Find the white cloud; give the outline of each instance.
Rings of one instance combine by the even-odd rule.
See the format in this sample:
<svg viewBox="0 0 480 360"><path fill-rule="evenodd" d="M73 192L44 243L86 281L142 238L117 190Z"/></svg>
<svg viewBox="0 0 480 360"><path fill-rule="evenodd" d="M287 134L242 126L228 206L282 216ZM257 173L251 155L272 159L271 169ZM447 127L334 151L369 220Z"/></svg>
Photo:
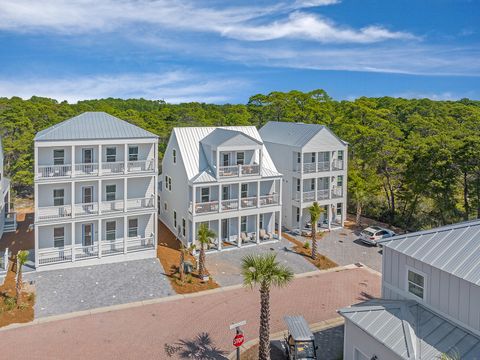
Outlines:
<svg viewBox="0 0 480 360"><path fill-rule="evenodd" d="M219 8L208 7L201 1L151 0L13 0L1 0L0 5L0 29L15 31L50 31L65 34L78 34L99 31L107 32L112 31L123 32L133 28L147 27L144 32L168 30L174 31L178 30L214 33L230 38L248 41L270 40L284 38L318 41L325 43L337 42L366 43L395 39L413 39L413 34L391 31L381 26L370 26L360 29L356 29L340 26L329 20L313 14L295 11L295 9L315 6L336 4L337 0L300 0L260 6L234 6ZM282 19L271 21L271 16ZM290 13L285 17L284 12Z"/></svg>
<svg viewBox="0 0 480 360"><path fill-rule="evenodd" d="M126 74L102 76L81 76L57 78L40 78L32 77L20 79L0 80L0 96L10 97L17 96L27 99L34 95L52 98L61 101L65 100L72 103L82 100L112 97L123 98L140 98L164 100L170 103L191 102L191 101L220 103L225 102L233 98L237 90L241 90L249 84L244 80L230 78L226 79L221 78L213 79L187 72L173 71L162 74Z"/></svg>

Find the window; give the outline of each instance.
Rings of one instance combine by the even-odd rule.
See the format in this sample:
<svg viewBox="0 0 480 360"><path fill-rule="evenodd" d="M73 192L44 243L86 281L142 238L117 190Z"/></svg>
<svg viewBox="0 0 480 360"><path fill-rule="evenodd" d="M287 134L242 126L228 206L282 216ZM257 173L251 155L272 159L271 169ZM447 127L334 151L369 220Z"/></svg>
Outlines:
<svg viewBox="0 0 480 360"><path fill-rule="evenodd" d="M55 227L54 230L54 247L64 247L64 239L65 241L64 233L65 231L64 227Z"/></svg>
<svg viewBox="0 0 480 360"><path fill-rule="evenodd" d="M186 222L185 218L182 218L182 236L185 237L186 235Z"/></svg>
<svg viewBox="0 0 480 360"><path fill-rule="evenodd" d="M106 150L106 162L116 162L116 147L107 147Z"/></svg>
<svg viewBox="0 0 480 360"><path fill-rule="evenodd" d="M168 177L168 188L170 192L172 189L172 181L171 177Z"/></svg>
<svg viewBox="0 0 480 360"><path fill-rule="evenodd" d="M300 179L296 179L296 189L299 193L300 192L301 184Z"/></svg>
<svg viewBox="0 0 480 360"><path fill-rule="evenodd" d="M341 188L343 184L343 177L344 176L340 175L337 178L337 186Z"/></svg>
<svg viewBox="0 0 480 360"><path fill-rule="evenodd" d="M138 161L138 146L129 146L129 161Z"/></svg>
<svg viewBox="0 0 480 360"><path fill-rule="evenodd" d="M222 160L223 166L229 166L229 155L228 153L224 153L223 155L222 153Z"/></svg>
<svg viewBox="0 0 480 360"><path fill-rule="evenodd" d="M248 184L241 184L241 198L247 198L248 196Z"/></svg>
<svg viewBox="0 0 480 360"><path fill-rule="evenodd" d="M174 148L172 152L173 158L173 163L176 163L176 151Z"/></svg>
<svg viewBox="0 0 480 360"><path fill-rule="evenodd" d="M203 188L201 188L201 201L202 203L209 202L210 200L210 189L207 187Z"/></svg>
<svg viewBox="0 0 480 360"><path fill-rule="evenodd" d="M164 210L167 211L168 209L168 207L167 202L164 202Z"/></svg>
<svg viewBox="0 0 480 360"><path fill-rule="evenodd" d="M54 206L60 206L64 205L64 189L55 189L53 190Z"/></svg>
<svg viewBox="0 0 480 360"><path fill-rule="evenodd" d="M57 150L53 150L53 157L54 165L64 165L64 151L63 149L59 149Z"/></svg>
<svg viewBox="0 0 480 360"><path fill-rule="evenodd" d="M420 298L420 299L424 299L424 290L425 280L424 276L421 275L411 270L408 270L408 292Z"/></svg>
<svg viewBox="0 0 480 360"><path fill-rule="evenodd" d="M262 229L265 227L263 225L264 221L264 214L260 214L259 217L259 228Z"/></svg>
<svg viewBox="0 0 480 360"><path fill-rule="evenodd" d="M246 216L242 216L241 219L241 232L247 232L247 218Z"/></svg>
<svg viewBox="0 0 480 360"><path fill-rule="evenodd" d="M300 220L300 209L298 208L296 208L296 221L299 222Z"/></svg>
<svg viewBox="0 0 480 360"><path fill-rule="evenodd" d="M173 211L173 216L174 226L176 229L177 225L177 215L176 211Z"/></svg>
<svg viewBox="0 0 480 360"><path fill-rule="evenodd" d="M114 184L110 185L106 185L106 201L114 201L116 198L116 185Z"/></svg>
<svg viewBox="0 0 480 360"><path fill-rule="evenodd" d="M138 218L128 219L128 236L131 237L137 237L138 235Z"/></svg>
<svg viewBox="0 0 480 360"><path fill-rule="evenodd" d="M236 157L237 155L237 165L244 165L244 160L245 156L244 152L237 152Z"/></svg>
<svg viewBox="0 0 480 360"><path fill-rule="evenodd" d="M337 203L336 212L337 216L341 216L342 214L342 203Z"/></svg>
<svg viewBox="0 0 480 360"><path fill-rule="evenodd" d="M230 196L229 197L230 193L230 187L227 185L222 187L222 200L229 200Z"/></svg>
<svg viewBox="0 0 480 360"><path fill-rule="evenodd" d="M344 150L343 152L343 150L339 150L337 156L337 158L340 162L343 161Z"/></svg>
<svg viewBox="0 0 480 360"><path fill-rule="evenodd" d="M316 157L316 153L311 153L311 162L314 163L315 163Z"/></svg>
<svg viewBox="0 0 480 360"><path fill-rule="evenodd" d="M311 179L310 182L310 190L313 191L315 190L315 179Z"/></svg>
<svg viewBox="0 0 480 360"><path fill-rule="evenodd" d="M297 163L300 164L301 162L301 154L299 151L297 154Z"/></svg>
<svg viewBox="0 0 480 360"><path fill-rule="evenodd" d="M107 221L106 224L106 240L108 240L112 241L116 239L116 221Z"/></svg>

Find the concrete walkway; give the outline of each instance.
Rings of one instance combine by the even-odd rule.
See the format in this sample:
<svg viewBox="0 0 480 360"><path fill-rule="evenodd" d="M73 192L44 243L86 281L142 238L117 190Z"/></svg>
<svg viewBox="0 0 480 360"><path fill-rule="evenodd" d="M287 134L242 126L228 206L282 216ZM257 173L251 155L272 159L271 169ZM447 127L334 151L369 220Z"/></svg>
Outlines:
<svg viewBox="0 0 480 360"><path fill-rule="evenodd" d="M142 306L22 327L1 332L1 343L9 346L2 346L2 356L9 360L23 359L26 353L31 360L56 359L169 359L186 358L191 351L203 351L207 350L217 358L222 359L233 350L231 344L233 333L228 328L229 324L243 320L247 321L244 331L247 340L258 337L259 297L258 291L236 287L230 290L221 289L207 294L197 294L180 299ZM282 331L285 327L282 319L285 314L302 314L310 324L337 317L336 309L380 295L380 276L364 267L313 274L297 278L286 288L273 290L271 301L271 333Z"/></svg>

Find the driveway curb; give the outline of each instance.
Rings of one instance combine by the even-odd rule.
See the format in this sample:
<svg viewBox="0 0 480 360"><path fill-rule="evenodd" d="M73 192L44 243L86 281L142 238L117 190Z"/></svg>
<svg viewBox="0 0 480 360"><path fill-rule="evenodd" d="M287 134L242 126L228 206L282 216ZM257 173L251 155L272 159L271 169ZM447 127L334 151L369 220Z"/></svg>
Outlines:
<svg viewBox="0 0 480 360"><path fill-rule="evenodd" d="M167 302L198 297L218 293L231 291L246 288L241 284L228 286L187 294L179 294L153 299L114 305L79 311L63 314L39 318L27 323L14 323L0 329L0 332L46 323L79 317L127 309ZM331 272L336 272L355 269L360 267L354 264L336 267L324 270L318 270L294 275L294 278L299 278L310 277ZM375 274L379 273L362 264L361 268L371 271Z"/></svg>

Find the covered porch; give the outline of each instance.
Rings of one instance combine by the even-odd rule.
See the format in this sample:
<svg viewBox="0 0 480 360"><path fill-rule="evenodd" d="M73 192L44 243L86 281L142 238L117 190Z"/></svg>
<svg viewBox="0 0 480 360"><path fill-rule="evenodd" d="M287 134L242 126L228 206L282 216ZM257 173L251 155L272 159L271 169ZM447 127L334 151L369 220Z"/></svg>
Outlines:
<svg viewBox="0 0 480 360"><path fill-rule="evenodd" d="M322 213L321 213L316 227L320 230L328 230L342 228L346 217L346 210L343 203L331 203L327 204L321 204ZM311 233L312 225L309 211L309 207L300 208L293 206L293 213L295 218L293 223L297 225L296 227L299 232Z"/></svg>

